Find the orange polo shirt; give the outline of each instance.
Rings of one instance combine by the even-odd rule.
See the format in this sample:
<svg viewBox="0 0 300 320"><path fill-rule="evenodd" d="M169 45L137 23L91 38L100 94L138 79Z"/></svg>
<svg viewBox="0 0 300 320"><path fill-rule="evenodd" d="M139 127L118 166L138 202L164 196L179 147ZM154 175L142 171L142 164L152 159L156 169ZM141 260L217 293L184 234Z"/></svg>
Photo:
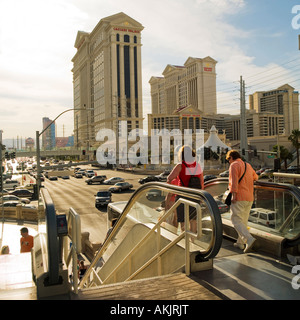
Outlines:
<svg viewBox="0 0 300 320"><path fill-rule="evenodd" d="M254 201L254 188L253 184L258 178L258 177L251 165L248 163L246 163L247 167L246 173L240 183L239 182L240 177L242 176L245 170L245 162L241 159L235 159L231 164L229 168L229 192L237 192L236 199L238 201Z"/></svg>

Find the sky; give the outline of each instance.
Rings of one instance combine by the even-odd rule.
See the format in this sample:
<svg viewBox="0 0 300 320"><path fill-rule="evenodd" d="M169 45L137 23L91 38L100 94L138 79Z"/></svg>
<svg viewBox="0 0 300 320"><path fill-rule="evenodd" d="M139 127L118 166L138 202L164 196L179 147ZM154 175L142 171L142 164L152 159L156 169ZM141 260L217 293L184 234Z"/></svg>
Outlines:
<svg viewBox="0 0 300 320"><path fill-rule="evenodd" d="M217 113L239 114L239 80L242 75L246 88L246 96L256 91L274 89L288 82L297 92L300 88L300 55L298 39L300 24L300 1L290 0L113 0L0 0L0 130L3 130L3 139L35 137L35 133L42 130L42 117L53 119L66 109L73 108L73 94L72 59L76 52L74 45L78 30L91 32L102 18L118 13L123 12L139 22L145 27L142 33L142 63L143 101L144 117L151 112L151 102L149 81L152 76L160 76L168 64L183 65L189 57L203 58L209 56L218 61L216 68L217 76ZM56 121L57 129L57 136L67 136L73 134L73 112L67 112Z"/></svg>

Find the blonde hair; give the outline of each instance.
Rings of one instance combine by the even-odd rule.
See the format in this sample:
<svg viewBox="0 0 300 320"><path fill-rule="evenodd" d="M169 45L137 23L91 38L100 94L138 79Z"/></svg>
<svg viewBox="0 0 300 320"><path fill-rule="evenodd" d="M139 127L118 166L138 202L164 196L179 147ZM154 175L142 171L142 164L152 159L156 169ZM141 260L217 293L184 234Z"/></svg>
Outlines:
<svg viewBox="0 0 300 320"><path fill-rule="evenodd" d="M9 246L8 245L4 245L3 247L2 245L1 251L1 255L8 254L9 254Z"/></svg>

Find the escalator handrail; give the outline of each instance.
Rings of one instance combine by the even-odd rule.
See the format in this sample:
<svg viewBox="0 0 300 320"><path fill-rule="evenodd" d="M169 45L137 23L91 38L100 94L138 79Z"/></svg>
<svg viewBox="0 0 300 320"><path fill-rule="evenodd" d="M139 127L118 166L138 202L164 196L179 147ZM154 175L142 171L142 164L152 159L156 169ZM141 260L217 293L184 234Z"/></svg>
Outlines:
<svg viewBox="0 0 300 320"><path fill-rule="evenodd" d="M268 181L267 181L258 180L254 182L254 188L258 187L264 187L272 189L279 189L288 191L297 199L299 204L300 204L300 189L296 186L291 184ZM300 243L300 233L297 235L292 239L290 239L284 238L285 245L289 245L293 246ZM290 214L286 219L279 231L279 232L283 230L289 223L292 219L294 215L298 212L297 210L293 210ZM220 183L227 182L228 184L228 178L222 177L223 178L218 178L210 180L205 183L205 185L208 185L214 183Z"/></svg>
<svg viewBox="0 0 300 320"><path fill-rule="evenodd" d="M195 189L173 185L161 182L150 182L146 183L140 187L134 192L125 206L112 231L106 239L103 244L100 250L98 251L84 275L81 281L80 280L79 288L83 288L84 284L98 261L102 256L106 250L108 246L117 233L119 228L123 223L139 195L148 189L159 189L166 190L181 196L186 197L192 198L198 200L203 200L206 204L208 208L213 214L211 216L214 220L215 241L213 246L207 259L212 258L219 252L221 246L223 235L221 216L217 205L215 201L211 195L205 190Z"/></svg>

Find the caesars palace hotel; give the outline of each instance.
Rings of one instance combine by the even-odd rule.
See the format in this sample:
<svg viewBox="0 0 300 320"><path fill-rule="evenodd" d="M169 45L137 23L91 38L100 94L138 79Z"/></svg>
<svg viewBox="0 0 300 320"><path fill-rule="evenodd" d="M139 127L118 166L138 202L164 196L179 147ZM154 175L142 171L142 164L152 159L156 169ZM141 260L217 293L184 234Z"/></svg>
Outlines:
<svg viewBox="0 0 300 320"><path fill-rule="evenodd" d="M142 128L143 115L142 100L141 50L141 32L144 26L123 13L119 13L99 20L100 21L91 33L79 31L75 43L76 53L72 60L73 64L73 75L74 109L84 109L74 111L74 143L76 147L94 146L96 142L96 136L98 131L103 128L116 130L117 120L127 120L128 132L136 128Z"/></svg>
<svg viewBox="0 0 300 320"><path fill-rule="evenodd" d="M96 134L101 129L107 128L115 130L118 120L127 120L128 132L136 128L142 128L143 120L141 54L141 33L144 28L140 23L123 13L120 13L101 19L91 33L78 31L75 43L76 53L72 60L73 64L74 109L83 109L74 111L74 146L79 147L96 147L101 143L96 141ZM148 133L149 137L152 129L176 129L204 129L206 139L212 126L215 125L220 134L234 145L239 143L240 137L240 115L217 114L216 81L216 69L217 61L208 56L204 58L188 57L182 66L168 64L162 72L162 77L152 77L149 81L151 89L151 114L148 114ZM246 111L247 135L249 144L265 150L271 150L276 143L276 136L286 136L290 135L293 129L299 129L299 107L298 92L287 83L269 91L260 91L249 95L249 107Z"/></svg>

